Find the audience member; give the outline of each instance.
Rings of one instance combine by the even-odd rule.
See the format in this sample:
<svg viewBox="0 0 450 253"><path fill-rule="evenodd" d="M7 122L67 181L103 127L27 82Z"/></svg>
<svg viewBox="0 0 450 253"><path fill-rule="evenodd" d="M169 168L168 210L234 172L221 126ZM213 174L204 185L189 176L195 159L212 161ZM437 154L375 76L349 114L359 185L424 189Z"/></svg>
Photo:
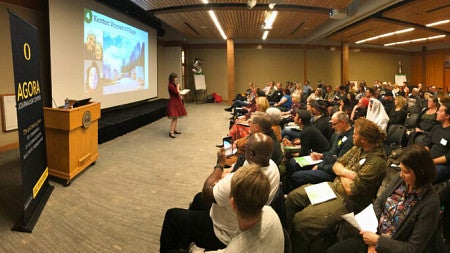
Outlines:
<svg viewBox="0 0 450 253"><path fill-rule="evenodd" d="M289 88L285 88L284 90L283 88L283 95L280 100L276 103L275 102L274 106L282 111L288 111L291 109L292 103L292 99L290 95L290 91Z"/></svg>
<svg viewBox="0 0 450 253"><path fill-rule="evenodd" d="M347 152L344 156L340 157L333 166L333 170L337 176L333 182L329 184L337 196L336 199L321 203L316 205L312 205L306 193L305 188L307 185L300 187L290 192L287 197L286 204L286 211L287 227L291 232L291 239L293 246L294 252L309 252L310 244L320 236L322 232L332 229L342 220L341 215L351 212L358 212L370 204L375 197L378 189L384 177L386 168L386 160L382 145L386 134L374 123L366 119L360 118L355 122L355 126L353 138L354 147Z"/></svg>
<svg viewBox="0 0 450 253"><path fill-rule="evenodd" d="M440 202L441 207L443 207L442 224L441 223L442 228L443 236L446 241L448 248L450 245L450 181L445 181L447 182L440 183L440 189L438 190L438 194Z"/></svg>
<svg viewBox="0 0 450 253"><path fill-rule="evenodd" d="M268 97L272 96L275 91L275 86L274 88L275 83L274 81L270 81L270 83L269 81L266 87L265 86L263 90L266 96L267 97Z"/></svg>
<svg viewBox="0 0 450 253"><path fill-rule="evenodd" d="M405 105L406 101L404 97L400 96L396 96L394 101L395 105L395 106L391 111L389 115L388 127L395 124L404 125L406 120L407 114L406 110L405 109Z"/></svg>
<svg viewBox="0 0 450 253"><path fill-rule="evenodd" d="M327 114L328 110L328 102L324 100L317 100L311 102L311 109L310 111L312 115L312 125L316 127L316 128L320 130L327 140L330 140L333 130L329 122L329 118Z"/></svg>
<svg viewBox="0 0 450 253"><path fill-rule="evenodd" d="M357 105L355 105L351 113L350 117L351 121L355 121L360 118L365 118L367 113L367 108L369 103L369 99L365 97L363 97L358 101Z"/></svg>
<svg viewBox="0 0 450 253"><path fill-rule="evenodd" d="M239 232L239 226L235 214L231 209L229 200L230 192L230 181L235 173L231 173L222 178L223 169L225 164L225 154L223 148L217 154L218 157L217 164L211 174L205 181L202 192L204 201L208 203L212 203L210 211L199 210L187 210L179 208L169 209L166 213L163 224L160 240L160 252L171 252L172 250L187 249L190 243L193 242L200 247L209 250L223 249ZM245 156L248 163L259 165L261 170L267 177L270 183L270 192L268 200L266 204L270 204L278 190L280 181L278 167L270 158L272 154L273 144L272 138L261 133L255 133L250 136L245 151Z"/></svg>
<svg viewBox="0 0 450 253"><path fill-rule="evenodd" d="M439 212L440 208L438 196L431 187L431 183L436 173L435 167L428 151L421 145L415 144L406 148L400 156L399 159L401 171L391 182L389 186L384 190L380 197L375 200L373 207L376 214L379 219L377 233L366 231L360 231L360 236L345 240L338 243L329 248L327 252L333 253L350 252L359 252L363 253L370 252L441 252L434 248L433 251L430 247L435 246L436 241L430 241L434 235L436 237L432 239L441 240L440 244L444 245L438 234L438 228Z"/></svg>
<svg viewBox="0 0 450 253"><path fill-rule="evenodd" d="M277 108L273 107L266 109L266 112L270 118L272 123L272 129L275 136L278 141L280 142L282 141L281 132L281 128L280 123L282 119L282 115L281 111Z"/></svg>
<svg viewBox="0 0 450 253"><path fill-rule="evenodd" d="M270 117L265 113L261 114L255 114L249 122L250 126L250 135L257 133L262 133L272 138L273 150L271 158L273 162L277 165L281 163L283 156L280 143L274 133L272 129L272 122ZM232 161L235 163L233 167L233 171L235 171L244 164L245 158L245 147L249 140L249 135L241 140L237 140L237 146L238 150L237 154L238 156L236 161Z"/></svg>
<svg viewBox="0 0 450 253"><path fill-rule="evenodd" d="M297 110L294 122L302 129L299 133L298 138L291 141L287 138L283 138L283 144L286 146L300 145L299 156L303 156L308 155L312 152L320 152L320 153L328 151L330 148L329 142L321 132L315 127L311 125L311 115L307 110L301 109Z"/></svg>
<svg viewBox="0 0 450 253"><path fill-rule="evenodd" d="M391 91L385 91L385 94L384 92L382 103L387 114L390 115L391 111L395 108L395 104L393 95Z"/></svg>
<svg viewBox="0 0 450 253"><path fill-rule="evenodd" d="M450 162L450 97L443 97L440 101L440 105L437 114L436 118L440 123L431 130L430 135L430 140L431 144L429 145L431 156L433 159L433 161L436 165L437 174L435 179L434 179L433 183L437 183L442 182L450 178L449 166Z"/></svg>
<svg viewBox="0 0 450 253"><path fill-rule="evenodd" d="M251 252L280 253L284 252L284 235L281 223L276 213L271 207L266 205L270 191L270 182L258 166L246 165L239 169L231 179L229 200L231 208L236 214L237 222L239 227L240 233L232 239L224 250L214 251L212 252L228 252L232 253L239 252ZM194 246L196 248L189 251L192 253L201 253L205 250Z"/></svg>
<svg viewBox="0 0 450 253"><path fill-rule="evenodd" d="M350 121L348 115L339 111L332 115L330 122L334 130L331 148L329 151L323 153L313 152L310 155L313 160L324 160L320 164L316 165L310 170L302 170L299 164L294 159L290 159L288 167L293 167L295 172L292 174L290 182L292 189L294 189L308 183L315 184L327 181L333 181L336 176L332 169L333 165L339 157L343 156L345 153L353 147L353 128L350 124Z"/></svg>
<svg viewBox="0 0 450 253"><path fill-rule="evenodd" d="M419 113L424 107L423 100L420 96L420 92L419 88L415 88L417 87L413 88L411 93L408 95L407 102L407 112L412 114Z"/></svg>
<svg viewBox="0 0 450 253"><path fill-rule="evenodd" d="M312 92L312 88L309 81L307 80L303 86L303 91L302 93L306 96L304 97L308 97Z"/></svg>
<svg viewBox="0 0 450 253"><path fill-rule="evenodd" d="M301 102L302 90L302 84L300 82L296 82L295 87L295 88L291 94L293 104L296 104L298 107Z"/></svg>
<svg viewBox="0 0 450 253"><path fill-rule="evenodd" d="M279 81L276 85L275 90L271 96L268 96L269 103L272 105L273 105L279 102L283 96L282 83L280 82Z"/></svg>
<svg viewBox="0 0 450 253"><path fill-rule="evenodd" d="M377 99L373 97L372 97L370 98L369 99L369 106L368 104L367 110L366 119L370 120L379 126L380 126L383 131L387 131L387 125L389 120L389 116L387 115L385 110L381 102ZM367 96L367 91L366 94Z"/></svg>
<svg viewBox="0 0 450 253"><path fill-rule="evenodd" d="M422 110L417 123L418 126L415 128L415 132L430 132L433 127L439 124L440 123L436 120L437 114L437 112L439 108L439 99L436 97L429 97L427 100L427 107L423 109Z"/></svg>

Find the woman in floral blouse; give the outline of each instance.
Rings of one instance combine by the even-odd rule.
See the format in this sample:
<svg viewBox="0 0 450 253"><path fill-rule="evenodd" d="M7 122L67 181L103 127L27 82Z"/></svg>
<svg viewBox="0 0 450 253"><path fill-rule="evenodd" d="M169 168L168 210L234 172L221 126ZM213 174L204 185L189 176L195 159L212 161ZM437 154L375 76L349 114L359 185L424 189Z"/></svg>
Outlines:
<svg viewBox="0 0 450 253"><path fill-rule="evenodd" d="M360 231L359 236L341 241L329 248L327 252L441 252L430 247L443 244L442 240L438 233L438 223L440 207L438 196L432 188L431 184L436 174L435 166L428 151L424 146L417 144L413 144L405 149L399 158L401 172L391 182L381 195L373 204L375 213L378 218L378 231L375 233L367 231Z"/></svg>

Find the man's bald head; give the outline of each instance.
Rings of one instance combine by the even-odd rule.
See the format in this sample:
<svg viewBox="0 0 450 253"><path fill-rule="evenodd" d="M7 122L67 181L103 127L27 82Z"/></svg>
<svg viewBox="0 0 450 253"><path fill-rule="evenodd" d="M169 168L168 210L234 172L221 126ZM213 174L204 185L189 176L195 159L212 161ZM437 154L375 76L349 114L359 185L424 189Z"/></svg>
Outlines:
<svg viewBox="0 0 450 253"><path fill-rule="evenodd" d="M247 147L245 151L245 157L248 162L260 165L265 167L269 165L269 160L271 159L273 150L273 139L265 134L259 133L255 133L250 135L247 143Z"/></svg>

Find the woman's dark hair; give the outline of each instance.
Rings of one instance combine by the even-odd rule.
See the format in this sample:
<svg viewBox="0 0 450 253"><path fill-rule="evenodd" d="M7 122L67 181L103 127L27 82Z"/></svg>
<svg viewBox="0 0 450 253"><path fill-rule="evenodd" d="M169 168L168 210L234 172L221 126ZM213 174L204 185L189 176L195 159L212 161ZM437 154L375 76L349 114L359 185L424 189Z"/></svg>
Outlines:
<svg viewBox="0 0 450 253"><path fill-rule="evenodd" d="M298 109L297 108L296 113L301 120L303 125L310 125L311 123L311 116L310 112L304 109Z"/></svg>
<svg viewBox="0 0 450 253"><path fill-rule="evenodd" d="M286 95L290 95L291 93L289 88L285 88L284 91L285 96Z"/></svg>
<svg viewBox="0 0 450 253"><path fill-rule="evenodd" d="M169 76L169 82L174 83L175 79L176 77L177 79L177 74L175 73L171 73Z"/></svg>
<svg viewBox="0 0 450 253"><path fill-rule="evenodd" d="M410 170L414 172L415 176L415 187L422 187L431 184L434 179L436 175L436 170L435 165L429 151L423 145L417 144L412 144L404 149L404 151L400 155L398 161Z"/></svg>

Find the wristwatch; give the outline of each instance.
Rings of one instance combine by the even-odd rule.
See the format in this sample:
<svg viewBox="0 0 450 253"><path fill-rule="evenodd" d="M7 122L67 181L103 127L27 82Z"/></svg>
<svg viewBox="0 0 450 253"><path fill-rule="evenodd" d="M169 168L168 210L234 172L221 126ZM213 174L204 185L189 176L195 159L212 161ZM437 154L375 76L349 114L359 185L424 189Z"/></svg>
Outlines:
<svg viewBox="0 0 450 253"><path fill-rule="evenodd" d="M220 165L221 164L216 164L214 167L214 169L218 168L219 169L222 171L224 170L224 166Z"/></svg>

